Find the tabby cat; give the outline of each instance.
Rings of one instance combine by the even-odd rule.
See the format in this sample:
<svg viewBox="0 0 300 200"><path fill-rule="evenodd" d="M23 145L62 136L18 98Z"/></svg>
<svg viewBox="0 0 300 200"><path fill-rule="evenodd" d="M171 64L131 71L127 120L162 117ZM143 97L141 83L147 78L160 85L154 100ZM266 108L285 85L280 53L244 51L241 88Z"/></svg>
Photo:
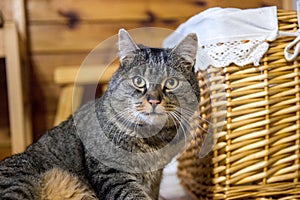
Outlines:
<svg viewBox="0 0 300 200"><path fill-rule="evenodd" d="M119 33L119 50L120 66L111 79L107 91L101 96L83 106L65 121L47 132L36 142L28 147L25 152L11 156L0 162L0 199L4 200L63 199L132 199L143 200L158 199L159 187L162 174L162 168L183 149L185 142L191 137L188 133L189 119L197 108L199 97L199 85L193 70L197 49L197 38L195 34L189 34L173 48L152 48L141 45L137 45L125 30L121 29Z"/></svg>

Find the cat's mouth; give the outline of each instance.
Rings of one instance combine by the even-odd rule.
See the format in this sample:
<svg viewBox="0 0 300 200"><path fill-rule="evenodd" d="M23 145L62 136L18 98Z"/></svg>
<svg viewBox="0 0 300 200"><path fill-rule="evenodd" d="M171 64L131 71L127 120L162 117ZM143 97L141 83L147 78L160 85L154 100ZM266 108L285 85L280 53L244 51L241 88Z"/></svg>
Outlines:
<svg viewBox="0 0 300 200"><path fill-rule="evenodd" d="M158 116L163 115L163 113L159 113L155 111L151 111L153 112L145 113L146 116Z"/></svg>
<svg viewBox="0 0 300 200"><path fill-rule="evenodd" d="M165 121L166 117L166 113L157 111L156 110L152 110L147 112L140 112L138 116L139 116L138 118L144 122L144 123L152 125L159 124L163 123Z"/></svg>
<svg viewBox="0 0 300 200"><path fill-rule="evenodd" d="M140 113L145 116L143 117L148 120L151 119L158 119L158 120L166 115L164 113L160 113L155 111L151 111L151 112Z"/></svg>

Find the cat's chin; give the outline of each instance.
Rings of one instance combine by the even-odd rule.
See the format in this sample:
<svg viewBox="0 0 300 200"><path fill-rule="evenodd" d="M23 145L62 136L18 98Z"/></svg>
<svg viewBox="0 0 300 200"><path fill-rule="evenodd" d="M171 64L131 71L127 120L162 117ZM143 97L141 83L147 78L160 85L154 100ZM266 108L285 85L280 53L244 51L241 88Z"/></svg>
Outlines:
<svg viewBox="0 0 300 200"><path fill-rule="evenodd" d="M164 113L152 112L148 112L150 113L145 113L141 115L141 117L145 123L147 123L149 125L157 126L161 126L166 123L167 117L168 116Z"/></svg>

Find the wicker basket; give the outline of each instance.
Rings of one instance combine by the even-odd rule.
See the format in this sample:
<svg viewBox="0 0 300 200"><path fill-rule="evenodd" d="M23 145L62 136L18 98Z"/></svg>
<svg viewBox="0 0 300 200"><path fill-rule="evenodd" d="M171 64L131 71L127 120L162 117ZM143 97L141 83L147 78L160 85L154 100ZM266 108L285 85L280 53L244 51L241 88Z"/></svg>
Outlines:
<svg viewBox="0 0 300 200"><path fill-rule="evenodd" d="M255 67L251 65L240 67L233 65L222 69L212 67L205 71L197 73L201 88L200 115L202 119L197 122L202 128L195 128L194 133L197 137L179 159L178 174L182 184L194 199L300 199L300 92L300 59L289 63L284 59L283 48L295 38L285 37L270 43L270 48L261 60L260 67ZM286 11L278 10L279 31L297 31L297 13L293 11ZM208 131L213 135L216 143L210 153L203 158L199 158L199 146L192 144L199 144ZM209 121L213 122L214 126L209 131ZM219 99L221 95L224 99Z"/></svg>

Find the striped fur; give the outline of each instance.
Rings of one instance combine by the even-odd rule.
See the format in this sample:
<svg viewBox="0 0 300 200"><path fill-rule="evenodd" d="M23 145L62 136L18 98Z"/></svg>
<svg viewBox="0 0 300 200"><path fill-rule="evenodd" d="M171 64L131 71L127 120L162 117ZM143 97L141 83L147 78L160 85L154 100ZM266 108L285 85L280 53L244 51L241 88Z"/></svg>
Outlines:
<svg viewBox="0 0 300 200"><path fill-rule="evenodd" d="M193 68L197 47L197 41L195 35L189 35L178 45L171 49L164 49L150 48L135 44L126 31L121 30L119 34L120 66L110 81L107 91L103 96L92 101L83 106L68 119L52 129L47 131L38 141L28 147L25 152L6 158L0 162L0 200L7 200L79 200L100 199L111 200L118 199L145 200L158 199L159 186L162 174L162 168L181 150L183 142L188 138L188 120L198 105L199 93L198 81L193 72ZM172 147L166 152L165 147ZM184 114L179 113L182 109Z"/></svg>

